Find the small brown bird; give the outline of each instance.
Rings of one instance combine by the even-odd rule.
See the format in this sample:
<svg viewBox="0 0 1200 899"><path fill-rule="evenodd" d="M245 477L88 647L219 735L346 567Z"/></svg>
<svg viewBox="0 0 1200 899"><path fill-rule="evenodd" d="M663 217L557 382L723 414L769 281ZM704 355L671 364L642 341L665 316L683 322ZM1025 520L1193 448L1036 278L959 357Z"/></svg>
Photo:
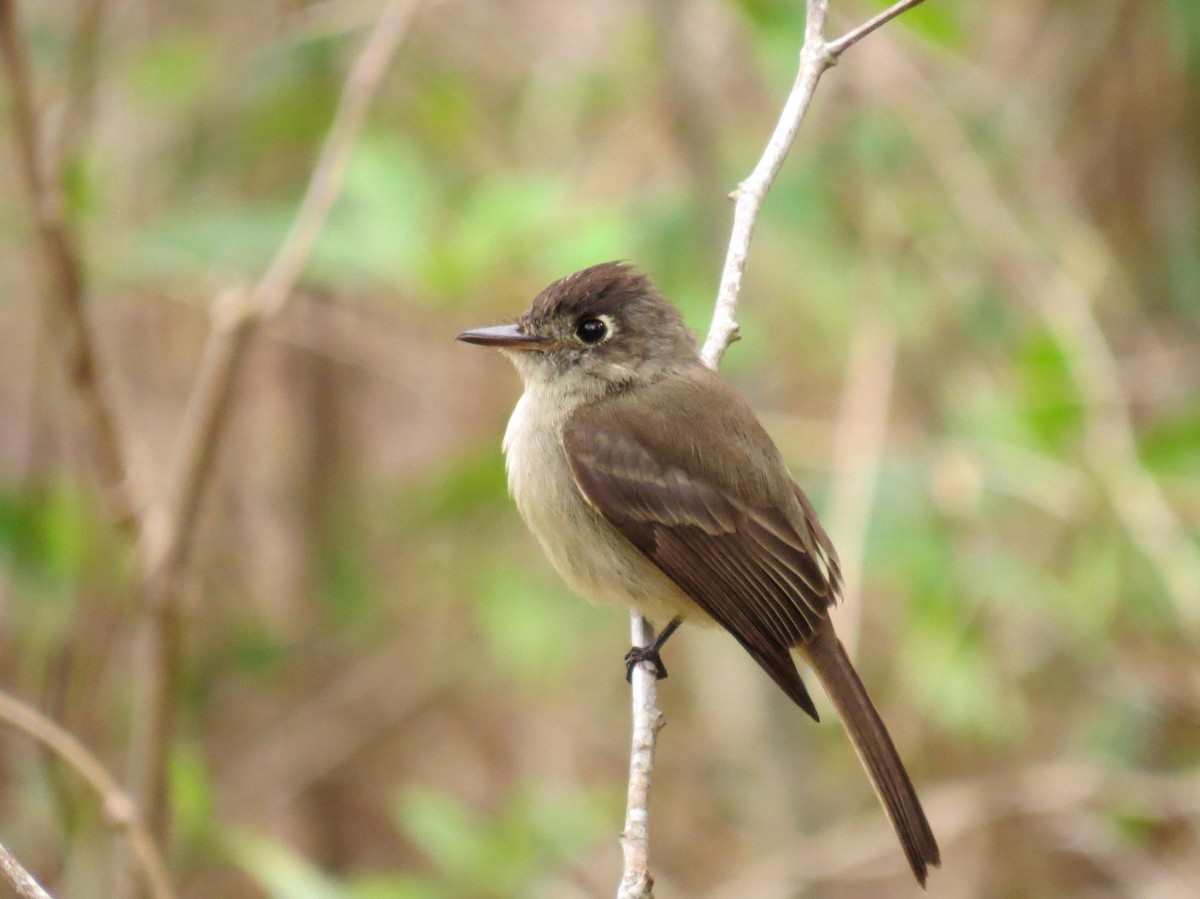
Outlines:
<svg viewBox="0 0 1200 899"><path fill-rule="evenodd" d="M841 576L836 553L810 502L788 473L780 453L747 405L701 360L694 338L676 308L661 298L649 280L624 264L609 262L589 268L549 285L516 324L463 332L460 341L502 349L515 365L526 388L511 417L504 440L509 486L520 513L569 587L593 602L629 604L653 621L669 622L653 646L625 657L630 667L648 658L665 677L658 651L682 620L718 624L728 631L796 704L816 720L818 714L793 660L795 652L815 671L843 720L855 748L894 827L916 879L924 886L928 866L939 865L939 850L916 793L888 733L833 628L827 611L840 597Z"/></svg>

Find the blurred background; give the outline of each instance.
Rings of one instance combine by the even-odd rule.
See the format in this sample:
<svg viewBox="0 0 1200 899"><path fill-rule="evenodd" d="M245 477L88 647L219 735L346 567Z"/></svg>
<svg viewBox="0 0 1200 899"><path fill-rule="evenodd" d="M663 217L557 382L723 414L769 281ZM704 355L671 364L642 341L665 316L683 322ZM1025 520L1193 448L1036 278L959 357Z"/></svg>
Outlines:
<svg viewBox="0 0 1200 899"><path fill-rule="evenodd" d="M169 771L171 869L182 896L445 899L612 896L618 879L628 747L627 614L586 606L557 581L506 496L499 443L519 382L501 357L453 342L458 330L512 319L546 282L603 259L633 260L706 332L732 213L726 196L753 168L796 71L804 4L781 0L442 0L418 9L353 147L343 189L289 306L250 343L181 586L183 653ZM852 48L825 78L759 222L742 293L741 332L722 369L760 414L831 530L850 577L841 626L924 799L944 854L930 897L1192 897L1200 867L1200 6L1185 0L930 2ZM161 491L219 292L259 277L282 241L327 132L344 77L381 8L378 1L50 0L19 5L44 142L84 259L86 303L137 498ZM0 100L0 686L62 724L122 778L133 746L139 559L98 490L68 380L13 143L11 84ZM919 893L831 708L815 726L722 634L684 631L670 643L652 816L652 864L659 898L912 897ZM52 754L6 726L0 729L0 838L57 896L114 896L114 835L94 794ZM880 7L833 0L831 38Z"/></svg>

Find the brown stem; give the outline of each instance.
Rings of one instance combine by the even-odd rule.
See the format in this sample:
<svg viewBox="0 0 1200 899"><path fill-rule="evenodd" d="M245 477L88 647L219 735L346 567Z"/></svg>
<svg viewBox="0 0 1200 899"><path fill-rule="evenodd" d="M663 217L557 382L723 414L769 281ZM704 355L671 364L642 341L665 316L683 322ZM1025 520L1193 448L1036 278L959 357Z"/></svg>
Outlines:
<svg viewBox="0 0 1200 899"><path fill-rule="evenodd" d="M152 895L157 899L174 899L174 893L167 876L166 869L154 840L138 812L137 807L99 760L71 734L30 706L0 691L0 719L42 744L73 769L88 783L101 799L107 820L125 832Z"/></svg>
<svg viewBox="0 0 1200 899"><path fill-rule="evenodd" d="M65 206L59 186L46 177L44 143L39 131L25 49L16 20L14 0L0 0L0 55L10 87L10 103L18 172L27 195L38 234L37 244L48 285L48 300L58 323L68 381L77 397L84 424L88 449L103 493L118 522L127 529L135 528L134 511L125 456L111 404L102 383L91 329L84 306L85 287L82 266L75 238L66 219Z"/></svg>
<svg viewBox="0 0 1200 899"><path fill-rule="evenodd" d="M163 500L147 513L141 549L147 578L147 613L142 634L130 775L135 794L146 804L147 818L155 832L162 833L169 822L165 788L170 746L175 726L184 637L179 582L192 546L202 502L216 470L219 451L230 417L236 383L253 337L261 323L283 309L309 257L340 188L351 151L372 100L418 5L416 0L392 0L384 8L348 76L334 118L291 229L262 278L250 290L235 288L220 295L214 303L214 325L205 347L196 381L186 406Z"/></svg>

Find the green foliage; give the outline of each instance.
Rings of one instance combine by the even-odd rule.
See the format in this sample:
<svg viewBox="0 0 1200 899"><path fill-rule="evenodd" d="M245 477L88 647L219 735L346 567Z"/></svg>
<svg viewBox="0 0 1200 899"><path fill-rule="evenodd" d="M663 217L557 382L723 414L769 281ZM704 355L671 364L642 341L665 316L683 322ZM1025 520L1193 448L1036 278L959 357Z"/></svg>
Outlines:
<svg viewBox="0 0 1200 899"><path fill-rule="evenodd" d="M245 832L234 832L227 837L226 842L230 854L259 884L271 899L385 899L450 899L449 894L419 879L400 875L366 875L343 879L328 874L285 845Z"/></svg>
<svg viewBox="0 0 1200 899"><path fill-rule="evenodd" d="M344 633L351 630L374 634L381 609L377 584L363 553L364 540L354 522L340 524L335 533L326 536L319 548L316 568L319 594L329 620L336 631Z"/></svg>
<svg viewBox="0 0 1200 899"><path fill-rule="evenodd" d="M968 32L968 21L972 25L977 17L970 8L971 4L928 2L906 12L895 24L916 34L933 44L947 50L964 49ZM888 7L891 3L879 2L880 9Z"/></svg>
<svg viewBox="0 0 1200 899"><path fill-rule="evenodd" d="M1142 460L1156 472L1162 474L1173 473L1189 477L1200 468L1200 404L1183 407L1149 425L1142 434L1140 442Z"/></svg>
<svg viewBox="0 0 1200 899"><path fill-rule="evenodd" d="M1064 450L1066 442L1080 434L1084 413L1062 347L1046 333L1035 332L1030 334L1016 361L1019 380L1016 396L1021 405L1024 420L1030 434L1044 449L1055 452Z"/></svg>
<svg viewBox="0 0 1200 899"><path fill-rule="evenodd" d="M192 743L180 743L172 754L170 773L170 787L173 807L176 813L176 824L181 841L190 853L200 854L209 851L219 838L210 775L199 745Z"/></svg>
<svg viewBox="0 0 1200 899"><path fill-rule="evenodd" d="M596 795L560 793L545 785L516 788L497 812L487 815L478 814L448 795L421 789L409 789L393 808L398 828L426 854L435 870L431 874L363 872L340 878L325 872L284 845L240 830L226 835L227 852L275 899L498 899L539 894L539 887L556 866L564 864L606 828L606 808Z"/></svg>
<svg viewBox="0 0 1200 899"><path fill-rule="evenodd" d="M86 499L69 480L59 480L22 494L4 491L0 486L0 553L7 557L14 570L47 588L68 585L78 581L90 555L96 523Z"/></svg>
<svg viewBox="0 0 1200 899"><path fill-rule="evenodd" d="M485 899L536 894L536 887L556 865L566 862L607 826L604 810L597 797L584 794L560 794L543 784L515 790L496 814L481 816L450 796L425 790L408 790L394 809L398 825L424 851L438 871L437 880L447 887L450 895Z"/></svg>
<svg viewBox="0 0 1200 899"><path fill-rule="evenodd" d="M446 459L426 482L405 487L396 510L401 517L397 523L403 530L426 532L430 529L450 527L481 511L508 510L508 499L503 460L497 442L469 453Z"/></svg>
<svg viewBox="0 0 1200 899"><path fill-rule="evenodd" d="M1189 72L1193 78L1200 77L1200 9L1190 0L1162 0L1162 5L1171 25L1166 30L1173 48L1185 62Z"/></svg>
<svg viewBox="0 0 1200 899"><path fill-rule="evenodd" d="M328 899L549 897L560 873L615 849L627 710L619 699L625 616L578 602L544 562L508 499L499 442L516 377L467 368L453 331L513 315L548 280L602 259L625 258L648 270L702 336L709 322L731 209L723 198L752 168L795 73L806 4L789 0L733 0L728 4L607 5L545 13L537 4L458 4L417 18L356 138L340 193L302 277L346 317L284 316L261 331L235 389L233 427L222 443L186 574L180 744L172 751L173 859L186 892L223 895L231 857L270 896ZM1011 285L1032 283L1059 258L1096 266L1091 301L1130 400L1135 451L1192 540L1200 526L1200 400L1193 381L1200 323L1200 198L1192 133L1163 124L1160 106L1186 115L1196 107L1200 4L1031 4L1018 23L1001 4L929 2L886 27L928 80L894 109L875 83L886 49L867 39L829 73L759 219L738 314L743 334L722 369L783 417L805 487L825 481L853 334L868 312L898 344L881 473L866 537L862 636L867 684L881 704L916 708L928 780L917 788L1052 759L1116 770L1183 770L1200 763L1194 699L1186 689L1196 639L1094 465L1096 430L1074 353ZM230 17L231 4L157 4L145 21L103 23L91 110L68 122L77 13L92 4L23 4L48 172L57 172L86 263L89 312L141 502L156 499L208 322L198 311L220 286L259 277L290 228L364 30L353 4L270 4ZM17 183L0 197L0 653L8 689L52 713L112 765L128 756L139 551L101 515L69 381L56 372L58 325L43 315L30 212ZM713 738L723 703L748 701L737 682L700 697L685 664L673 665L654 837L670 879L693 891L728 859L712 846L767 846L778 836L750 786L699 826L707 776L730 764L764 779L762 790L797 796L811 770L796 753ZM331 874L310 859L331 857L295 802L271 820L272 833L305 834L302 851L262 835L226 831L222 816L244 814L223 791L222 770L247 744L245 731L337 702L330 684L355 691L336 721L335 773L321 788L392 807L395 832L336 834L343 871ZM111 847L100 812L66 774L32 754L14 757L2 805L67 895L91 895ZM347 485L312 492L294 458L311 400L292 362L314 354L337 375ZM1171 870L1186 827L1146 803L1121 801L1090 809L1139 868ZM575 782L608 784L604 798L557 787L524 742L564 701L602 695L563 739ZM1105 890L1102 864L1050 863L1046 847L1003 840L1006 877L1036 871L1047 896ZM958 209L956 163L988 174L1024 240ZM415 779L439 765L447 739L462 741L478 777L454 794ZM1026 37L1069 21L1096 41L1060 41L1055 56ZM831 36L888 3L831 3ZM1029 894L996 870L977 876L997 898ZM298 513L292 497L319 497L321 515ZM971 160L938 156L965 135ZM58 142L78 125L81 141L58 160ZM907 757L914 731L895 734Z"/></svg>
<svg viewBox="0 0 1200 899"><path fill-rule="evenodd" d="M579 639L602 613L582 603L568 592L559 582L534 577L501 558L489 568L481 566L474 593L477 598L477 619L480 632L494 664L532 685L559 684L577 662Z"/></svg>
<svg viewBox="0 0 1200 899"><path fill-rule="evenodd" d="M976 737L993 744L1018 744L1025 738L1024 717L1006 689L1003 674L986 639L986 632L959 619L955 613L929 607L940 603L918 602L922 607L904 644L899 661L901 673L911 685L931 719L953 732Z"/></svg>
<svg viewBox="0 0 1200 899"><path fill-rule="evenodd" d="M218 48L201 34L177 32L158 36L142 45L134 58L127 63L126 75L133 97L151 107L172 108L192 106L209 97L220 70L220 60Z"/></svg>
<svg viewBox="0 0 1200 899"><path fill-rule="evenodd" d="M393 137L370 133L364 135L356 147L346 174L342 193L323 233L312 263L311 277L326 284L377 284L411 289L417 282L417 268L431 251L435 221L432 215L437 177L415 146Z"/></svg>

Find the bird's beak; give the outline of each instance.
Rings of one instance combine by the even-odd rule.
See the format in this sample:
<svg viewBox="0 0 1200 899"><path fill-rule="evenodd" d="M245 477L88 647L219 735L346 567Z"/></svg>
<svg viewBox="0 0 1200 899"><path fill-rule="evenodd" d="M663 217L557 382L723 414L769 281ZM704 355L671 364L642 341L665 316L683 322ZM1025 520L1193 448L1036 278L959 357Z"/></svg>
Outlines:
<svg viewBox="0 0 1200 899"><path fill-rule="evenodd" d="M461 341L482 346L521 351L532 351L542 349L549 343L549 339L522 331L518 325L502 325L465 331L456 336Z"/></svg>

